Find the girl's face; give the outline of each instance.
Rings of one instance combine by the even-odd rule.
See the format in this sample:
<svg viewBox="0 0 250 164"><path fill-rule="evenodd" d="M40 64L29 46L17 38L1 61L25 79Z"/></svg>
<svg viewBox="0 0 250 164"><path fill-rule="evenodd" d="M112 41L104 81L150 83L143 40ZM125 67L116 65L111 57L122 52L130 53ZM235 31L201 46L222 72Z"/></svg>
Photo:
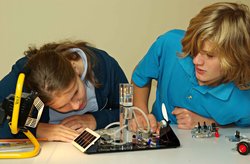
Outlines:
<svg viewBox="0 0 250 164"><path fill-rule="evenodd" d="M195 66L195 71L196 77L198 81L199 85L213 84L215 82L223 77L222 72L220 65L220 61L218 57L218 53L214 52L212 52L212 43L208 41L205 41L201 50L193 59L193 62Z"/></svg>
<svg viewBox="0 0 250 164"><path fill-rule="evenodd" d="M77 76L76 80L73 80L68 88L67 87L64 91L58 92L55 93L54 96L53 100L48 103L49 106L59 112L65 113L70 111L83 109L86 105L87 104L87 100L86 89L81 80L80 77Z"/></svg>

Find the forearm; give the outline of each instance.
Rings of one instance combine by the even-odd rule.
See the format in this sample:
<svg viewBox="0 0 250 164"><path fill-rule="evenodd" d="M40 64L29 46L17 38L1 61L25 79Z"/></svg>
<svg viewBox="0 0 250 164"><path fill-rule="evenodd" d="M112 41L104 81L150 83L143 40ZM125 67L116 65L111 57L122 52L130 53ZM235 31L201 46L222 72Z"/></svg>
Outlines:
<svg viewBox="0 0 250 164"><path fill-rule="evenodd" d="M132 80L132 83L134 87L134 92L133 105L141 109L146 113L149 113L148 106L149 97L151 88L151 83L150 83L143 87L138 87Z"/></svg>
<svg viewBox="0 0 250 164"><path fill-rule="evenodd" d="M172 113L172 114L176 116L178 127L178 128L185 129L191 129L193 128L200 123L200 125L204 125L204 122L207 125L212 125L210 124L215 123L217 124L214 119L210 118L207 118L191 111L187 109L178 107L175 107L175 108Z"/></svg>

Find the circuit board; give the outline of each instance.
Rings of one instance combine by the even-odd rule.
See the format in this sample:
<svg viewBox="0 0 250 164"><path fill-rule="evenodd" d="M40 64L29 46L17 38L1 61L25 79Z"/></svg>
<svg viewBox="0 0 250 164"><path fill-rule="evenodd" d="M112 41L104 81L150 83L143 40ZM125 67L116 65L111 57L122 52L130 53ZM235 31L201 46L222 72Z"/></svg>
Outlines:
<svg viewBox="0 0 250 164"><path fill-rule="evenodd" d="M100 138L92 145L85 151L85 153L90 154L101 153L122 152L130 151L151 150L160 149L171 148L175 148L180 146L180 144L179 140L170 126L169 125L161 129L159 135L155 134L151 134L147 135L147 134L130 133L131 137L131 141L125 143L121 143L121 142L118 135L115 137L110 135L111 133L105 130L97 132L100 136Z"/></svg>

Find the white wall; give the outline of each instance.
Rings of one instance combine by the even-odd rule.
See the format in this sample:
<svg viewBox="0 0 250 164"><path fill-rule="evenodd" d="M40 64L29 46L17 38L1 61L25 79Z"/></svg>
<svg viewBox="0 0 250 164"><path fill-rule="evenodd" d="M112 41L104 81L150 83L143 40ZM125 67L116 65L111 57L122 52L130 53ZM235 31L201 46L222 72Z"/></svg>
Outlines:
<svg viewBox="0 0 250 164"><path fill-rule="evenodd" d="M0 80L10 71L12 65L18 58L22 57L23 53L29 45L34 45L39 46L42 44L53 41L58 41L67 39L78 40L84 40L93 44L97 47L105 50L118 61L124 70L130 80L133 69L137 63L144 55L157 36L170 29L175 28L180 28L185 29L193 16L199 12L201 8L219 0L126 0L0 0L0 51L1 55L0 66ZM241 0L241 2L250 6L250 0ZM237 1L227 0L233 2Z"/></svg>

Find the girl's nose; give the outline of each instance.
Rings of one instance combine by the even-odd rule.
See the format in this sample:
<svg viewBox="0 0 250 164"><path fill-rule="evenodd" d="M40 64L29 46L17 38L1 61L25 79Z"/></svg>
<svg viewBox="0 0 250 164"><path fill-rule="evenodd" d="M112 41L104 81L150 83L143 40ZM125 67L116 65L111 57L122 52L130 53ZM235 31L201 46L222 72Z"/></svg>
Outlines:
<svg viewBox="0 0 250 164"><path fill-rule="evenodd" d="M73 109L77 110L77 108L78 110L81 104L80 100L74 100L76 101L72 101L70 104L72 108Z"/></svg>

